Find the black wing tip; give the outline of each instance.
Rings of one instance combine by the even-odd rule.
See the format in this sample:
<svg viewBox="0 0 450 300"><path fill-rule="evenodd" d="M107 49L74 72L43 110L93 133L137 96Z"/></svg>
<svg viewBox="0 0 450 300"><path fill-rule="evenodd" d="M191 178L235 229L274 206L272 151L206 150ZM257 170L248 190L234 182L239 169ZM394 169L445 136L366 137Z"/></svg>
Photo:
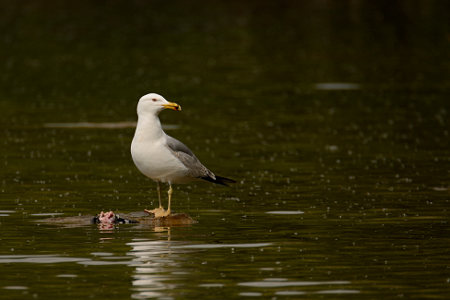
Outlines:
<svg viewBox="0 0 450 300"><path fill-rule="evenodd" d="M236 183L236 181L232 179L224 177L218 176L214 176L216 177L215 179L211 177L208 177L204 176L206 177L201 177L201 179L214 183L226 186L229 186L229 184L234 183Z"/></svg>

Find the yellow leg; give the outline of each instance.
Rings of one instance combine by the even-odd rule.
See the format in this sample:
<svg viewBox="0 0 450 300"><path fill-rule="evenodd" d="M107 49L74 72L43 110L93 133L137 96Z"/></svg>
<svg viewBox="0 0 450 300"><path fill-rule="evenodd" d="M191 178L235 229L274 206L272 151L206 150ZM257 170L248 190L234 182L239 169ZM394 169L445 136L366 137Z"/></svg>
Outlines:
<svg viewBox="0 0 450 300"><path fill-rule="evenodd" d="M157 182L157 189L159 204L159 208L163 208L162 206L161 199L160 184L161 183Z"/></svg>
<svg viewBox="0 0 450 300"><path fill-rule="evenodd" d="M161 202L160 187L160 185L158 181L157 183L157 188L159 204L159 208L154 208L156 209L150 210L144 209L144 211L150 214L154 215L155 218L165 217L169 216L171 212L170 208L171 204L171 198L173 191L171 184L169 182L168 199L168 209L167 211L165 210L164 209Z"/></svg>
<svg viewBox="0 0 450 300"><path fill-rule="evenodd" d="M170 215L171 211L171 199L173 191L171 184L169 182L168 198L168 204L167 215Z"/></svg>

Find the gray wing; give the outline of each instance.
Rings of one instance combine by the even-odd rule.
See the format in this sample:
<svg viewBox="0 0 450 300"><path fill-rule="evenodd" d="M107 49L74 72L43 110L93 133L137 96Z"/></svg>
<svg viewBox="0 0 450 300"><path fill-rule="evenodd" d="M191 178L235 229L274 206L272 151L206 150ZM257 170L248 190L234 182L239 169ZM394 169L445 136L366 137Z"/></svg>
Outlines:
<svg viewBox="0 0 450 300"><path fill-rule="evenodd" d="M172 137L167 135L167 143L168 147L172 152L189 170L190 176L198 178L210 178L216 181L216 176L209 170L203 165L201 163L190 149L184 144L178 140Z"/></svg>

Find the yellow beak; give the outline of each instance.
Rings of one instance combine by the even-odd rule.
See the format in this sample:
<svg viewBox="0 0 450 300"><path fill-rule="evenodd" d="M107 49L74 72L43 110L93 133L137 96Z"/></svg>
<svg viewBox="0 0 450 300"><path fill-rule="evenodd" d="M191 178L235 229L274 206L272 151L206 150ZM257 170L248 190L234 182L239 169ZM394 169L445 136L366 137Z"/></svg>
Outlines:
<svg viewBox="0 0 450 300"><path fill-rule="evenodd" d="M181 111L181 106L176 103L170 102L166 104L163 104L163 107L167 109L173 109L171 110Z"/></svg>

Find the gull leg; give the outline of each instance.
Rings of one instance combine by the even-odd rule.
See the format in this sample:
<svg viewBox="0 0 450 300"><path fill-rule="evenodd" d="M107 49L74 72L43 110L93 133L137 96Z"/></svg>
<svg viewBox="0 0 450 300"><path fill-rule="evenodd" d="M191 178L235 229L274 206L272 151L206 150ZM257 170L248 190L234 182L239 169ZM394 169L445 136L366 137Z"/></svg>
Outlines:
<svg viewBox="0 0 450 300"><path fill-rule="evenodd" d="M157 191L159 203L159 207L152 210L150 210L144 209L145 212L149 214L153 214L155 218L164 217L168 215L168 214L164 209L162 205L161 199L160 184L161 183L157 182ZM169 203L169 208L170 206L170 201ZM169 212L170 214L170 209Z"/></svg>
<svg viewBox="0 0 450 300"><path fill-rule="evenodd" d="M173 191L171 184L169 182L168 198L168 206L167 215L170 215L171 211L171 199Z"/></svg>
<svg viewBox="0 0 450 300"><path fill-rule="evenodd" d="M162 206L161 199L160 184L161 183L157 182L157 189L159 204L159 208L163 208Z"/></svg>

